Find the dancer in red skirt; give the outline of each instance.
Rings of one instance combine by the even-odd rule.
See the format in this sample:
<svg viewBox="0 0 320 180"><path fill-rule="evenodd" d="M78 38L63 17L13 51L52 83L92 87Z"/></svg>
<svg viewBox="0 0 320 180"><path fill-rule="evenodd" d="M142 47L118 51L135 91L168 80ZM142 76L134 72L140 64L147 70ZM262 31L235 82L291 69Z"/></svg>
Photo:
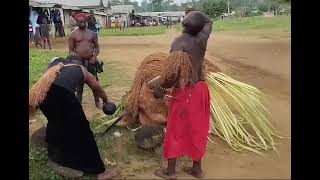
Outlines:
<svg viewBox="0 0 320 180"><path fill-rule="evenodd" d="M185 155L193 159L193 167L184 171L195 177L202 178L203 174L201 166L201 160L205 153L209 129L210 109L210 99L208 87L205 81L202 67L208 40L212 29L212 21L204 14L196 11L192 11L187 14L182 24L184 28L183 33L175 39L171 46L171 53L179 51L183 51L189 55L194 73L194 77L190 79L190 83L184 88L174 88L172 95L173 97L170 102L167 123L167 129L164 142L164 156L168 161L168 167L165 169L160 169L155 172L157 176L168 179L176 179L176 174L175 170L176 164L176 158ZM176 80L160 81L160 86L148 86L154 90L155 98L161 98L166 92L167 88L175 87L175 85L179 79L174 79Z"/></svg>

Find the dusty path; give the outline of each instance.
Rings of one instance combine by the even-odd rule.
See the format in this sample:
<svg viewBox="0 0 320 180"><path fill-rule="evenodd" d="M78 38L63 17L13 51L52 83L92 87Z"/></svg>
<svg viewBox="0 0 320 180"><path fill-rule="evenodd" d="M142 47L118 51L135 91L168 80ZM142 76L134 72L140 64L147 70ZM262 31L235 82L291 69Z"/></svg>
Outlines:
<svg viewBox="0 0 320 180"><path fill-rule="evenodd" d="M280 36L276 34L269 34L265 36L260 32L256 34L253 33L248 36L244 33L216 33L210 39L206 56L220 66L224 72L234 78L253 85L257 87L266 93L269 104L269 108L273 117L272 121L275 125L282 135L291 136L291 75L290 71L291 61L291 40L290 35ZM207 154L204 160L204 167L207 179L220 179L224 178L235 179L261 179L265 178L282 179L287 179L291 178L291 140L285 139L279 139L279 157L273 152L268 153L273 156L273 160L263 158L253 153L239 153L234 151L218 138L214 138L215 144L209 143ZM99 39L101 46L101 51L100 58L107 62L108 61L118 66L118 69L123 71L129 79L133 79L136 68L141 60L151 53L158 52L168 52L171 42L177 34L174 30L172 30L164 35L137 37L104 37ZM94 115L98 112L93 108L91 92L86 91L84 99L84 106L89 117ZM112 86L106 88L107 92L113 97L120 97L129 86L117 87ZM137 174L131 178L137 179L140 178L151 179L155 178L152 171L150 170ZM64 51L67 51L67 43L63 40L54 47ZM191 178L191 177L179 171L178 178Z"/></svg>

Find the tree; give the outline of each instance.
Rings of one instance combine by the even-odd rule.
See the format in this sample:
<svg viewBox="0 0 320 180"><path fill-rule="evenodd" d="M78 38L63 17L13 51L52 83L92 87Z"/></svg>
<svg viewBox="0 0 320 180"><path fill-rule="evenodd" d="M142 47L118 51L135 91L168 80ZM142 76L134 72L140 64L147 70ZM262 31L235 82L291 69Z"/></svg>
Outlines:
<svg viewBox="0 0 320 180"><path fill-rule="evenodd" d="M147 7L148 3L147 0L143 0L141 4L141 8L143 12L147 11Z"/></svg>
<svg viewBox="0 0 320 180"><path fill-rule="evenodd" d="M206 14L213 18L215 18L221 16L223 12L224 13L227 12L227 2L224 0L205 0L207 1L203 1L201 7L201 11L202 11Z"/></svg>
<svg viewBox="0 0 320 180"><path fill-rule="evenodd" d="M258 5L258 10L263 12L267 12L269 8L269 5L266 3L262 3Z"/></svg>
<svg viewBox="0 0 320 180"><path fill-rule="evenodd" d="M182 10L181 7L169 0L165 1L164 1L162 5L162 10L165 11L178 11Z"/></svg>
<svg viewBox="0 0 320 180"><path fill-rule="evenodd" d="M163 0L152 0L152 7L154 8L152 8L154 12L162 11L162 8Z"/></svg>
<svg viewBox="0 0 320 180"><path fill-rule="evenodd" d="M137 1L135 1L131 3L136 11L139 12L141 11L141 7L139 5Z"/></svg>

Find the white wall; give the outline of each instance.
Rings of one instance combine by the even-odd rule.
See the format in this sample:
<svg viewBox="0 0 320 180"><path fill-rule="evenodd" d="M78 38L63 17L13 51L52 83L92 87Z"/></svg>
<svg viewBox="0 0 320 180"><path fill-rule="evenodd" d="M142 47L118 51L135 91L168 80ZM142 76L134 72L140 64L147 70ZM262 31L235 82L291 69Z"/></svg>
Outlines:
<svg viewBox="0 0 320 180"><path fill-rule="evenodd" d="M96 19L100 22L102 30L104 28L106 28L106 20L107 16L105 16L94 14L96 15L94 15Z"/></svg>

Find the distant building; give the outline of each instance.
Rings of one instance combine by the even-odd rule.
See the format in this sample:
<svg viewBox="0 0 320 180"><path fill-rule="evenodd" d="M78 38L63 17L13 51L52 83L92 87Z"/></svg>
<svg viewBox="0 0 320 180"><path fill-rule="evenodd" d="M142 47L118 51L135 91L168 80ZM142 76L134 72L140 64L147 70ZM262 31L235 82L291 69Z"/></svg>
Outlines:
<svg viewBox="0 0 320 180"><path fill-rule="evenodd" d="M263 15L265 17L273 17L274 15L274 13L272 12L264 12Z"/></svg>
<svg viewBox="0 0 320 180"><path fill-rule="evenodd" d="M132 18L131 20L130 15L134 9L134 6L132 5L117 5L115 6L111 6L109 10L107 12L113 16L113 18L117 18L122 17L120 18L125 18L127 23L126 22L126 26L130 25L132 22ZM111 21L111 19L108 20Z"/></svg>
<svg viewBox="0 0 320 180"><path fill-rule="evenodd" d="M100 12L104 12L107 10L108 4L108 0L30 0L29 3L30 5L30 2L33 2L45 4L58 4L66 6L77 7L84 10L94 10Z"/></svg>
<svg viewBox="0 0 320 180"><path fill-rule="evenodd" d="M222 19L225 18L230 18L235 17L236 12L234 11L230 12L232 13L222 13L221 17Z"/></svg>
<svg viewBox="0 0 320 180"><path fill-rule="evenodd" d="M181 22L184 18L185 14L185 11L169 11L165 12L145 12L137 13L138 16L142 19L156 19L160 22L164 24L169 17L173 23Z"/></svg>
<svg viewBox="0 0 320 180"><path fill-rule="evenodd" d="M36 11L33 11L38 8L45 9L49 10L53 9L57 9L59 10L62 17L63 24L64 26L67 19L68 19L71 14L71 11L80 11L89 12L90 10L94 10L97 17L102 26L102 27L106 27L107 21L107 14L105 13L108 9L108 0L31 0L29 1L30 13L30 19L32 22L33 27L37 27L36 20L38 16Z"/></svg>

